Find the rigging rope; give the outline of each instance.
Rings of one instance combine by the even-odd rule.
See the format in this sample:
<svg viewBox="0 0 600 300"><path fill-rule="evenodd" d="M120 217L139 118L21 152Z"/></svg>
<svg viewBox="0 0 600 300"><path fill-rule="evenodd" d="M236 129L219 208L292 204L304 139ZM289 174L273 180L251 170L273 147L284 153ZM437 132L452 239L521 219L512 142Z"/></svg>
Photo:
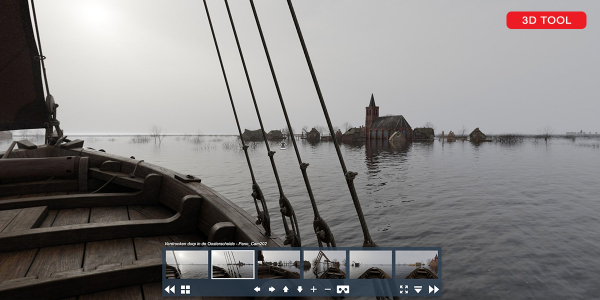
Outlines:
<svg viewBox="0 0 600 300"><path fill-rule="evenodd" d="M271 151L264 128L262 120L248 71L235 26L233 20L230 8L227 0L224 0L239 53L245 74L248 85L255 109L262 133L263 140L264 140L273 171L277 184L279 192L279 204L286 235L284 243L286 245L290 244L293 247L300 247L301 244L299 228L295 214L291 204L284 193L278 173L274 158L275 151ZM288 225L288 220L289 218L290 225Z"/></svg>
<svg viewBox="0 0 600 300"><path fill-rule="evenodd" d="M308 163L303 163L296 143L295 138L282 95L267 46L253 0L250 1L251 6L258 29L266 56L268 62L275 86L283 112L296 155L311 203L314 215L314 220L313 227L320 247L322 247L324 241L328 247L336 247L335 240L327 224L320 216L306 170L309 165Z"/></svg>
<svg viewBox="0 0 600 300"><path fill-rule="evenodd" d="M248 152L248 147L245 143L241 130L239 121L235 107L226 73L216 37L210 15L206 0L203 0L214 43L215 43L216 50L225 82L230 101L241 141L252 180L252 194L257 212L257 219L256 224L258 225L262 224L265 231L265 234L268 238L271 234L270 223L270 219L263 193L256 181L253 171ZM262 211L259 207L258 202L260 202L262 207Z"/></svg>
<svg viewBox="0 0 600 300"><path fill-rule="evenodd" d="M34 2L34 0L31 0L31 4L34 21L35 29L38 43L39 47L39 59L41 63L44 77L45 84L47 95L50 95L49 87L47 78L46 74L46 70L44 61L46 58L43 54L40 36L39 33L37 20Z"/></svg>
<svg viewBox="0 0 600 300"><path fill-rule="evenodd" d="M34 0L31 0L31 5L35 28L39 51L39 56L36 57L36 59L40 60L42 68L44 81L46 89L46 98L45 102L48 109L48 121L44 125L46 129L45 144L55 145L59 144L57 140L62 142L61 138L63 138L63 132L60 128L60 123L57 119L57 110L58 104L56 104L52 95L50 94L48 81L46 71L45 62L43 61L47 58L43 54L40 35L39 32L36 13L35 9ZM57 136L53 136L53 127L57 128L56 129Z"/></svg>
<svg viewBox="0 0 600 300"><path fill-rule="evenodd" d="M326 119L335 148L350 192L351 196L359 218L364 237L364 241L363 246L366 247L378 247L373 241L370 235L354 185L353 180L358 173L349 171L347 169L338 143L335 134L326 106L308 51L294 10L291 0L287 0L288 5L304 53L320 102L324 115Z"/></svg>

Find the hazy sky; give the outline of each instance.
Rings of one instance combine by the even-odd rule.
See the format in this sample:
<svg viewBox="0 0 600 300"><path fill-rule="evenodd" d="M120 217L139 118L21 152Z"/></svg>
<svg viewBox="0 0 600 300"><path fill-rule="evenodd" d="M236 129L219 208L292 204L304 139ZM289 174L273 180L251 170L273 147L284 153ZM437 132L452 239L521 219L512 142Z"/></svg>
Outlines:
<svg viewBox="0 0 600 300"><path fill-rule="evenodd" d="M392 264L392 251L350 251L350 261L358 262L362 264Z"/></svg>
<svg viewBox="0 0 600 300"><path fill-rule="evenodd" d="M427 261L435 258L437 251L429 251L421 250L419 251L396 251L396 264L413 264L417 262L422 262L426 263Z"/></svg>
<svg viewBox="0 0 600 300"><path fill-rule="evenodd" d="M235 257L235 262L242 262L248 264L254 264L254 252L250 250L212 250L212 260L213 264L226 264L227 262L224 252L228 252L228 256L232 251L234 259Z"/></svg>
<svg viewBox="0 0 600 300"><path fill-rule="evenodd" d="M338 262L341 262L346 259L346 251L335 251L329 250L327 251L323 251L326 256L332 261L336 260L336 258ZM320 251L305 251L304 254L304 260L306 260L312 263L312 262L317 256L319 252ZM321 262L325 262L325 258L324 257L321 261Z"/></svg>
<svg viewBox="0 0 600 300"><path fill-rule="evenodd" d="M182 264L208 264L208 251L167 251L166 254L166 260L167 264L175 264L175 259L173 255L173 252L177 258L177 263Z"/></svg>
<svg viewBox="0 0 600 300"><path fill-rule="evenodd" d="M357 126L364 124L365 109L373 92L381 115L402 114L414 128L431 121L438 131L480 128L485 133L536 133L545 126L552 126L557 134L572 131L600 131L597 116L600 106L599 77L600 30L596 21L600 11L600 1L516 1L420 1L372 0L366 1L303 0L293 2L334 125L341 126L345 121ZM60 105L58 117L67 135L77 133L146 133L152 124L164 127L168 133L205 133L232 134L237 132L202 1L195 0L37 0L36 5L51 92ZM324 120L286 1L255 0L257 9L292 123L297 132L302 126L326 125ZM232 0L230 4L266 129L282 128L285 124L248 0ZM259 128L223 1L207 0L243 128ZM585 11L588 17L587 29L579 30L509 30L506 26L506 13L527 10Z"/></svg>
<svg viewBox="0 0 600 300"><path fill-rule="evenodd" d="M298 251L262 251L265 261L270 262L289 261L291 260L292 262L301 260L300 259L300 252Z"/></svg>

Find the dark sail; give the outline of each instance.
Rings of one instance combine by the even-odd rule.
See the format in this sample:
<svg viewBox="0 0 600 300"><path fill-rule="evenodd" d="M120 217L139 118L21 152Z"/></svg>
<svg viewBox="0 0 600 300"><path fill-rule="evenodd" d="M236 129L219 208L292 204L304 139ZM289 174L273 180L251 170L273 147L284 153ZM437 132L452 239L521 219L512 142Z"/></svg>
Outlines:
<svg viewBox="0 0 600 300"><path fill-rule="evenodd" d="M30 15L28 0L0 0L0 131L37 128L44 128L44 123L48 122L48 113L44 99L40 62L36 57L39 55L34 36Z"/></svg>

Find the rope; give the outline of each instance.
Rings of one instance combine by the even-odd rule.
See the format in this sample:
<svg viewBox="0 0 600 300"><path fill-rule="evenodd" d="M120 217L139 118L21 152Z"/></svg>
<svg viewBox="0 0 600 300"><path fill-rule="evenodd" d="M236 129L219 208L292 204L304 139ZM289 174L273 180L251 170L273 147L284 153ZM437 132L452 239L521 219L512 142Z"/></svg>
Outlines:
<svg viewBox="0 0 600 300"><path fill-rule="evenodd" d="M129 175L130 178L135 178L135 173L139 164L143 162L144 162L144 160L140 160L138 161L137 161L133 171Z"/></svg>
<svg viewBox="0 0 600 300"><path fill-rule="evenodd" d="M294 211L291 204L284 193L278 173L274 158L275 151L271 151L264 128L262 120L248 71L235 26L233 20L230 8L227 0L224 0L225 4L241 60L248 85L255 109L262 133L263 138L277 184L280 196L279 199L280 210L282 214L282 218L286 234L285 245L291 244L294 247L300 247L301 244L299 228ZM286 217L289 218L291 224L292 230L290 230Z"/></svg>
<svg viewBox="0 0 600 300"><path fill-rule="evenodd" d="M173 255L174 256L177 268L178 271L180 275L181 278L182 275L181 271L179 267L179 266L175 253L175 251L172 251Z"/></svg>
<svg viewBox="0 0 600 300"><path fill-rule="evenodd" d="M113 179L117 177L115 174L114 176L109 179L105 184L96 190L92 192L89 193L92 194L99 192L101 190L110 183Z"/></svg>
<svg viewBox="0 0 600 300"><path fill-rule="evenodd" d="M41 41L38 28L37 18L35 9L34 0L31 0L32 13L34 18L34 22L37 39L39 47L39 59L41 63L44 77L45 84L47 95L50 95L49 87L47 78L45 65L44 61L46 58L43 54Z"/></svg>
<svg viewBox="0 0 600 300"><path fill-rule="evenodd" d="M307 163L303 163L295 140L293 131L278 82L262 29L259 20L253 0L250 1L251 6L261 39L266 56L268 62L275 86L287 125L289 133L291 137L298 162L312 206L314 215L314 222L319 226L314 226L315 232L320 247L323 247L323 240L330 241L325 244L329 247L335 247L335 240L325 221L320 217L316 202L312 190L306 170L309 164Z"/></svg>
<svg viewBox="0 0 600 300"><path fill-rule="evenodd" d="M242 145L252 180L252 187L253 191L252 194L257 212L257 219L256 223L257 225L261 224L265 230L265 236L271 236L270 219L263 193L256 181L255 178L247 149L249 148L245 143L242 133L234 102L232 96L229 84L221 55L208 8L206 0L203 1L206 12L212 35L218 57L225 82L228 94L232 108ZM259 207L258 202L260 202L262 207L262 211Z"/></svg>
<svg viewBox="0 0 600 300"><path fill-rule="evenodd" d="M359 218L364 237L363 247L376 247L377 245L373 241L370 235L354 185L353 181L357 173L348 171L345 164L328 112L310 57L295 13L291 0L287 0L291 15L294 22L299 39L314 83L329 130L338 156L350 193Z"/></svg>

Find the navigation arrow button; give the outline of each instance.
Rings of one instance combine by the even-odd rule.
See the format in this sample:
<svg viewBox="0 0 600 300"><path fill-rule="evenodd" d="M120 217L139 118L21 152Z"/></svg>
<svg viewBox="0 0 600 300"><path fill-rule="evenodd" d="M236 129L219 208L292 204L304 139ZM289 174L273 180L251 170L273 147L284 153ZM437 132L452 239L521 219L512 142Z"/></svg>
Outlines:
<svg viewBox="0 0 600 300"><path fill-rule="evenodd" d="M422 286L414 286L414 290L418 293L420 293L421 289L422 291Z"/></svg>
<svg viewBox="0 0 600 300"><path fill-rule="evenodd" d="M169 294L170 294L169 290L170 286L171 285L167 286L164 290Z"/></svg>
<svg viewBox="0 0 600 300"><path fill-rule="evenodd" d="M170 290L171 292L171 293L175 294L175 286L176 285L172 286Z"/></svg>
<svg viewBox="0 0 600 300"><path fill-rule="evenodd" d="M434 285L434 294L438 292L439 290L439 288L438 287Z"/></svg>
<svg viewBox="0 0 600 300"><path fill-rule="evenodd" d="M289 289L288 289L287 285L286 287L285 285L283 289L284 293L287 293Z"/></svg>
<svg viewBox="0 0 600 300"><path fill-rule="evenodd" d="M254 289L254 291L258 293L258 291L259 293L261 289L260 288L260 287L256 286Z"/></svg>
<svg viewBox="0 0 600 300"><path fill-rule="evenodd" d="M275 288L271 286L270 288L269 286L269 292L274 292L276 289Z"/></svg>
<svg viewBox="0 0 600 300"><path fill-rule="evenodd" d="M430 284L429 286L429 292L430 294L433 290L433 288Z"/></svg>

